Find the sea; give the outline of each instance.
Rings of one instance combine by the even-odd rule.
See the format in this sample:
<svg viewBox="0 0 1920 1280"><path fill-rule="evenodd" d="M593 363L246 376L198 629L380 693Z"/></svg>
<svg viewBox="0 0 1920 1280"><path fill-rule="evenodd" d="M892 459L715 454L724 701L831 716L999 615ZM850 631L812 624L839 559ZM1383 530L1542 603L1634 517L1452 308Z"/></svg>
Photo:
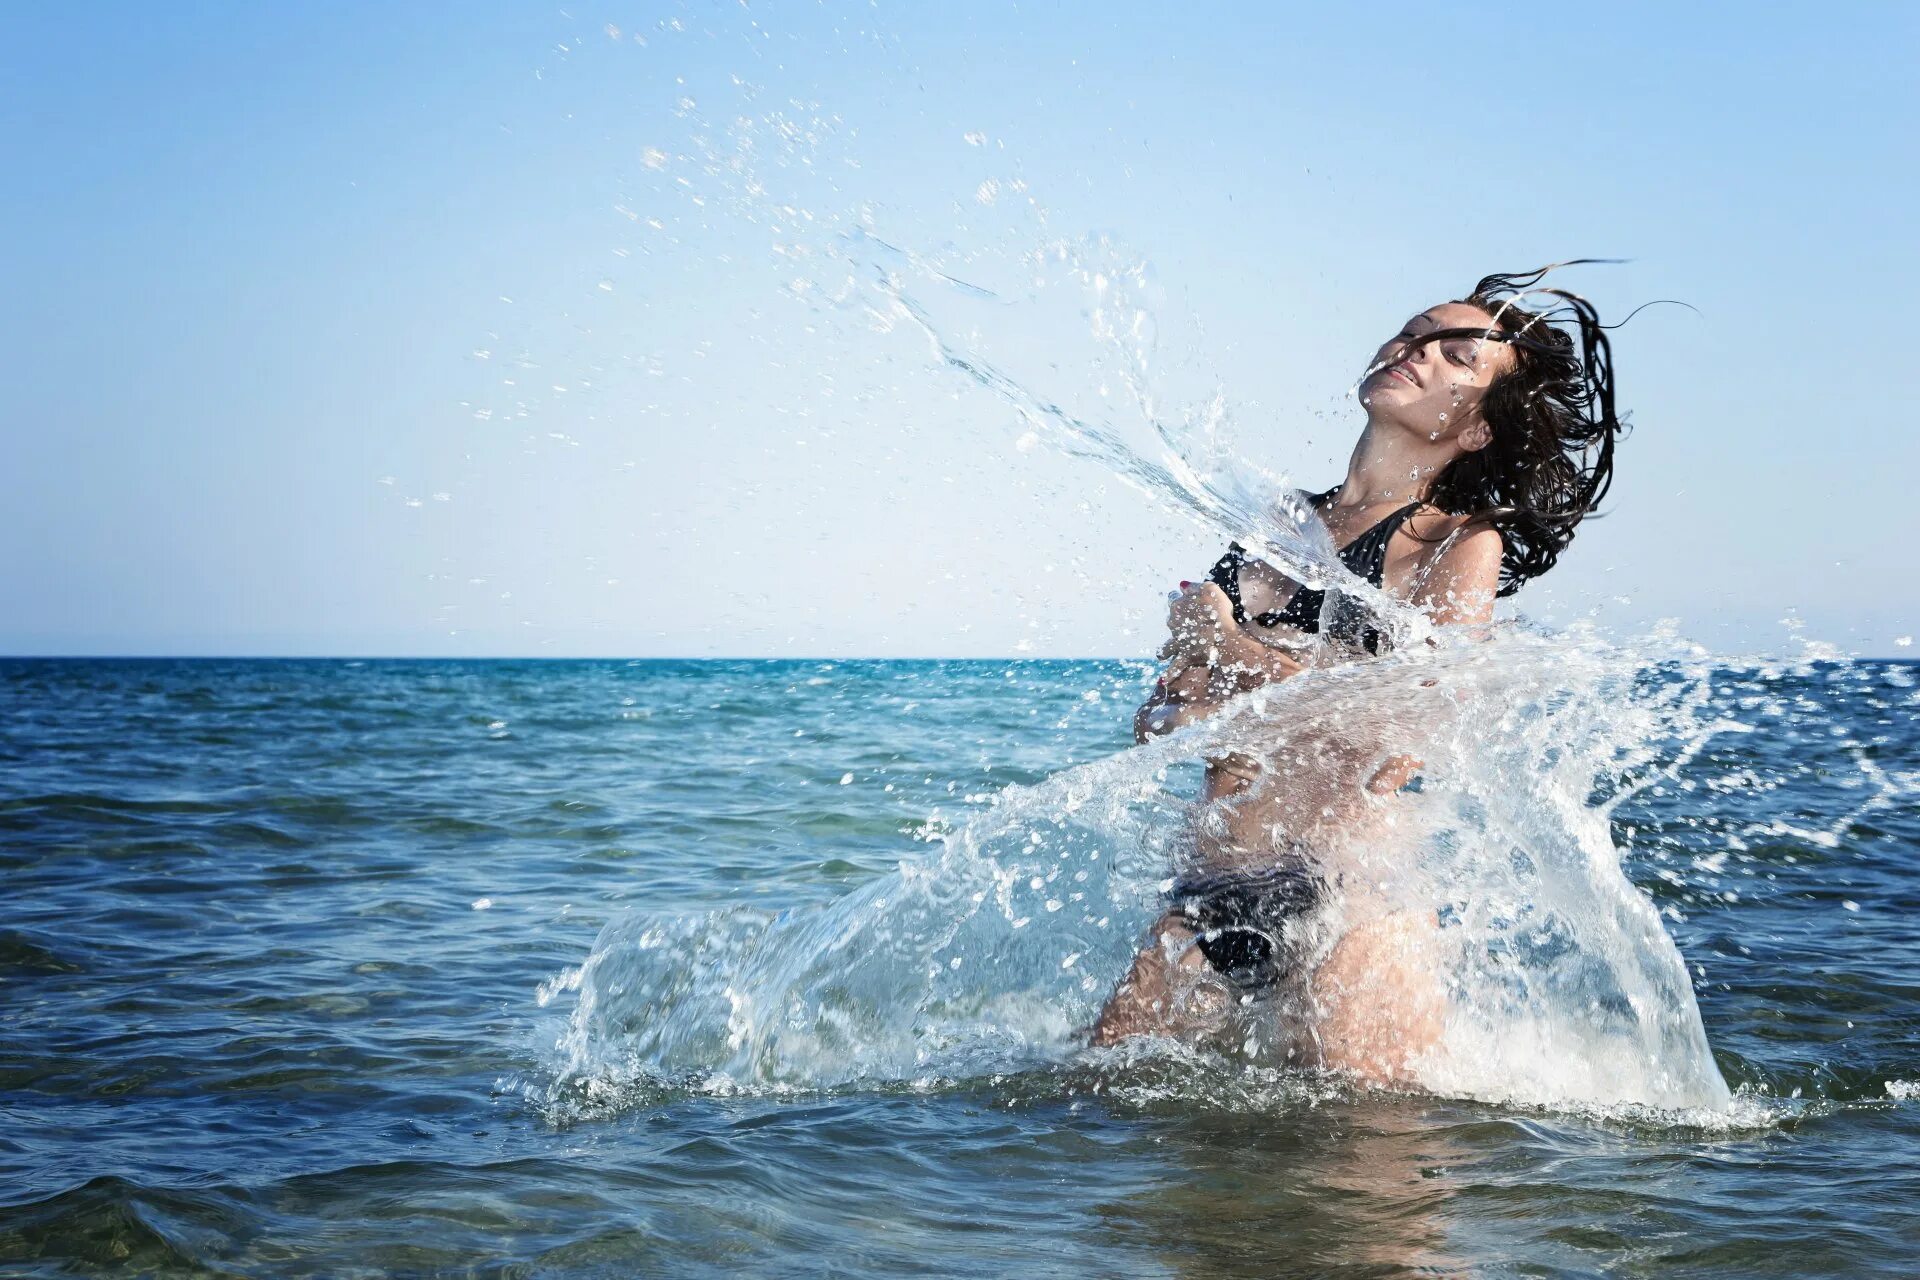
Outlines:
<svg viewBox="0 0 1920 1280"><path fill-rule="evenodd" d="M1431 753L1424 798L1445 812L1381 854L1423 867L1450 952L1452 1062L1417 1085L1377 1087L1286 1061L1153 1037L1093 1050L1085 1032L1163 902L1208 743L1133 745L1129 722L1155 671L1132 660L0 660L0 1274L12 1276L1913 1276L1920 1258L1920 668L1826 655L1735 662L1677 645L1516 634L1459 659L1372 663L1403 687L1471 689L1455 756ZM1312 673L1252 713L1266 723L1361 722L1378 689Z"/></svg>

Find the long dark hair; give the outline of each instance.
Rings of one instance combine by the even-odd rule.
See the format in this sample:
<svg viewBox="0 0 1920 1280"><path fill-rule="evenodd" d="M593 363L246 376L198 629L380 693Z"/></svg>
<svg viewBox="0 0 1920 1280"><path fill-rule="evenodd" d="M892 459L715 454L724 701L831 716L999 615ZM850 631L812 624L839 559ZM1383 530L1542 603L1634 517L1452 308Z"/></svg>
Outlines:
<svg viewBox="0 0 1920 1280"><path fill-rule="evenodd" d="M1613 479L1615 442L1627 430L1616 411L1612 356L1606 329L1591 302L1566 290L1536 287L1552 266L1526 273L1486 275L1463 301L1484 310L1495 320L1492 331L1451 330L1421 334L1422 343L1464 333L1506 342L1514 353L1513 367L1493 380L1479 407L1492 435L1487 446L1459 457L1437 478L1428 501L1448 513L1472 517L1499 530L1505 541L1497 595L1506 596L1553 567L1580 523L1601 502ZM1552 300L1543 310L1529 311L1518 304L1540 296Z"/></svg>

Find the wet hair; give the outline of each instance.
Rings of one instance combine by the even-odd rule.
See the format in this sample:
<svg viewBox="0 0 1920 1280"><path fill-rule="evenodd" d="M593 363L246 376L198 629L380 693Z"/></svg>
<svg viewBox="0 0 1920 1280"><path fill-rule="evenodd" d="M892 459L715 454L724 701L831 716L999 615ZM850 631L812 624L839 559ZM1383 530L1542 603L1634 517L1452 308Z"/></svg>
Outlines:
<svg viewBox="0 0 1920 1280"><path fill-rule="evenodd" d="M1616 412L1614 376L1609 338L1591 302L1561 289L1537 287L1552 266L1527 273L1488 275L1462 301L1486 311L1494 320L1493 329L1441 330L1420 335L1421 345L1445 337L1468 336L1505 342L1514 353L1513 367L1495 378L1478 407L1492 434L1487 446L1459 457L1436 480L1428 500L1447 513L1470 516L1501 531L1504 547L1497 595L1506 596L1551 569L1583 520L1605 496L1613 478L1615 442L1627 429ZM1550 304L1537 311L1522 308L1539 297Z"/></svg>

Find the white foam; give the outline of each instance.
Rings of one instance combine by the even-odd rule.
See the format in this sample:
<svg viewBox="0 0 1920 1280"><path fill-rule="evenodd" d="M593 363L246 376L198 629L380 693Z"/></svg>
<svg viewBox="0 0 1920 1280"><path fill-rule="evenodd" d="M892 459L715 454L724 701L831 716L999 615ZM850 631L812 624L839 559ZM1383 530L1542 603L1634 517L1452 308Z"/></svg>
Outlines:
<svg viewBox="0 0 1920 1280"><path fill-rule="evenodd" d="M1419 1063L1418 1085L1450 1096L1694 1124L1735 1111L1705 1039L1688 972L1651 902L1624 877L1609 825L1613 805L1636 788L1654 784L1709 731L1699 716L1701 689L1660 654L1612 649L1594 639L1510 629L1488 641L1312 674L1170 738L1000 793L993 807L931 837L931 853L820 908L779 913L744 907L674 918L638 913L610 922L577 976L542 989L547 1000L578 986L556 1069L562 1083L598 1080L619 1093L672 1081L726 1080L728 1089L822 1089L1074 1063L1084 1054L1084 1034L1161 906L1168 868L1189 837L1184 817L1193 777L1175 766L1263 738L1267 750L1370 717L1405 730L1423 720L1428 785L1375 844L1345 850L1347 871L1442 916L1438 946L1450 997L1444 1038Z"/></svg>

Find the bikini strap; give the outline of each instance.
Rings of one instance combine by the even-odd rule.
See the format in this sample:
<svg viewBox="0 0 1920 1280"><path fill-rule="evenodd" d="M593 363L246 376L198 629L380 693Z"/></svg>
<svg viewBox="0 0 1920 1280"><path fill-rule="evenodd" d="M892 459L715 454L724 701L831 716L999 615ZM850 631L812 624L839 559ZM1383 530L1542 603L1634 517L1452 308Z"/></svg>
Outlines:
<svg viewBox="0 0 1920 1280"><path fill-rule="evenodd" d="M1243 627L1247 622L1247 615L1241 599L1239 572L1246 559L1245 550L1238 542L1232 542L1226 552L1210 571L1209 580L1221 588L1230 601L1234 621Z"/></svg>
<svg viewBox="0 0 1920 1280"><path fill-rule="evenodd" d="M1397 510L1370 528L1348 548L1349 552L1359 552L1353 559L1343 558L1350 570L1376 587L1383 586L1386 552L1393 538L1407 519L1419 511L1424 504L1416 501Z"/></svg>
<svg viewBox="0 0 1920 1280"><path fill-rule="evenodd" d="M1377 588L1383 585L1386 550L1393 536L1407 519L1420 510L1424 503L1416 501L1397 510L1368 529L1342 552L1341 558L1350 570ZM1241 626L1247 625L1248 618L1241 596L1239 574L1247 559L1244 546L1234 541L1209 573L1209 580L1220 587L1229 600L1234 621ZM1286 622L1298 625L1309 612L1316 618L1325 593L1300 587L1284 609L1265 612L1253 620L1261 626L1270 628ZM1337 488L1310 497L1315 510L1338 492Z"/></svg>
<svg viewBox="0 0 1920 1280"><path fill-rule="evenodd" d="M1247 559L1244 547L1237 542L1231 542L1226 553L1211 569L1208 579L1220 587L1231 603L1233 621L1242 626L1247 625L1248 617L1241 598L1239 574ZM1316 511L1338 491L1336 487L1308 497L1309 504ZM1268 611L1254 620L1261 625L1271 627L1284 615L1279 611Z"/></svg>

